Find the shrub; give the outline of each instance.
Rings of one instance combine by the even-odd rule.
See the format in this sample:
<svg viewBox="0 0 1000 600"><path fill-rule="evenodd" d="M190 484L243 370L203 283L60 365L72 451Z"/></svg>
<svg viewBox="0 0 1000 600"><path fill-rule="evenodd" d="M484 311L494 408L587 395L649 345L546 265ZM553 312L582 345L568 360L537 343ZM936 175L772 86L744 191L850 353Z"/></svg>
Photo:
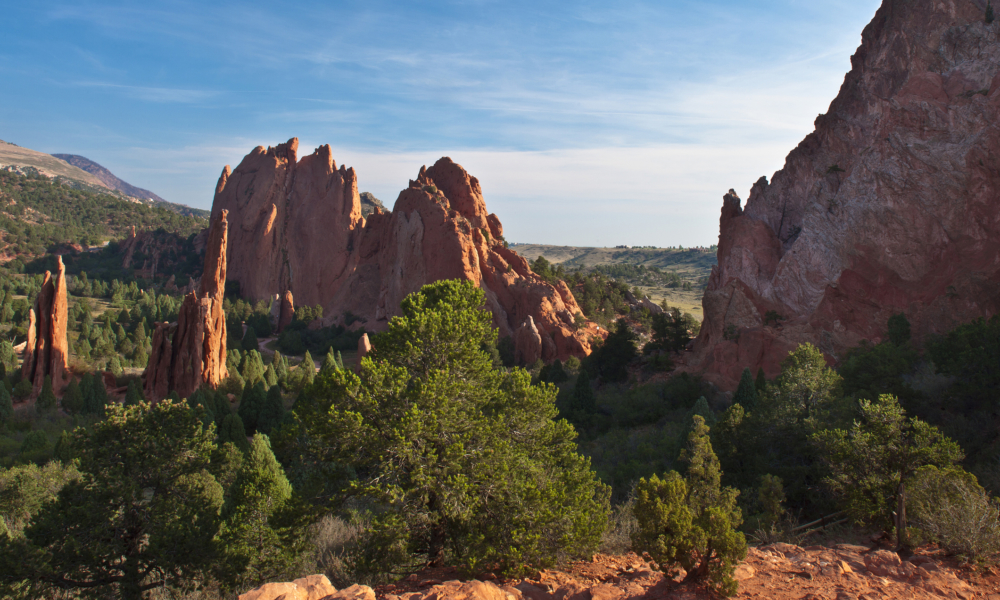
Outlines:
<svg viewBox="0 0 1000 600"><path fill-rule="evenodd" d="M45 376L42 389L36 401L35 408L39 415L47 413L55 409L57 400L54 394L52 380L51 376Z"/></svg>
<svg viewBox="0 0 1000 600"><path fill-rule="evenodd" d="M32 393L32 383L27 379L22 379L13 387L13 396L19 400L24 400Z"/></svg>
<svg viewBox="0 0 1000 600"><path fill-rule="evenodd" d="M695 415L687 446L680 459L689 465L686 480L674 471L668 471L663 479L655 475L648 479L641 479L636 487L635 514L638 524L632 539L636 552L648 552L664 571L678 564L687 571L685 581L704 581L720 595L732 596L739 586L732 576L737 564L746 557L747 549L744 535L734 529L742 523L741 511L736 505L737 491L721 486L721 469L708 437L708 429L702 417Z"/></svg>
<svg viewBox="0 0 1000 600"><path fill-rule="evenodd" d="M907 508L914 524L914 539L926 538L939 544L949 552L969 560L976 560L988 557L1000 551L1000 503L989 496L972 475L958 468L946 468L924 467L917 472L910 487L907 503Z"/></svg>

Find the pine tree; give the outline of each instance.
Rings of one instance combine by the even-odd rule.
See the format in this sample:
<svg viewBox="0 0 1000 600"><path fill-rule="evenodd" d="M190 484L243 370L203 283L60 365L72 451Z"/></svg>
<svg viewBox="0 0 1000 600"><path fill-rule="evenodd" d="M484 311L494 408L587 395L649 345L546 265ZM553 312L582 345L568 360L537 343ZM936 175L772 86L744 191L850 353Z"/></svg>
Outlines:
<svg viewBox="0 0 1000 600"><path fill-rule="evenodd" d="M278 380L273 364L267 366L263 378L265 385L268 389L278 384Z"/></svg>
<svg viewBox="0 0 1000 600"><path fill-rule="evenodd" d="M233 486L225 511L223 524L219 535L224 553L220 575L235 585L270 580L282 575L295 558L292 528L278 526L279 518L292 496L292 487L272 451L267 437L259 433L252 438L241 469Z"/></svg>
<svg viewBox="0 0 1000 600"><path fill-rule="evenodd" d="M326 355L323 362L321 367L320 372L331 372L339 369L340 367L337 361L336 355L334 353L333 349L331 348Z"/></svg>
<svg viewBox="0 0 1000 600"><path fill-rule="evenodd" d="M286 358L276 351L272 359L272 365L279 382L283 382L288 376L288 363Z"/></svg>
<svg viewBox="0 0 1000 600"><path fill-rule="evenodd" d="M255 384L245 386L239 407L238 412L244 426L248 432L256 432L258 429L258 422L267 396L267 392L263 382L259 381Z"/></svg>
<svg viewBox="0 0 1000 600"><path fill-rule="evenodd" d="M84 398L79 384L76 379L72 379L68 385L62 399L61 403L63 410L70 414L76 414L84 411Z"/></svg>
<svg viewBox="0 0 1000 600"><path fill-rule="evenodd" d="M248 326L241 343L242 348L246 351L259 351L259 342L255 331L252 326Z"/></svg>
<svg viewBox="0 0 1000 600"><path fill-rule="evenodd" d="M990 1L988 3L985 15L985 20L984 18L986 24L990 24L995 20L994 11Z"/></svg>
<svg viewBox="0 0 1000 600"><path fill-rule="evenodd" d="M129 382L124 403L125 406L135 406L145 401L140 381L135 379L134 379Z"/></svg>
<svg viewBox="0 0 1000 600"><path fill-rule="evenodd" d="M687 571L686 581L704 581L720 595L731 596L737 591L737 583L732 576L736 566L747 554L746 539L736 529L742 522L741 512L736 503L738 491L721 487L721 468L709 440L709 429L701 416L695 415L687 447L681 454L681 461L687 463L687 476L684 480L677 472L669 471L662 480L656 474L649 479L641 479L636 488L636 500L633 511L638 523L632 539L634 549L638 552L648 552L663 570L668 570L677 563Z"/></svg>
<svg viewBox="0 0 1000 600"><path fill-rule="evenodd" d="M302 370L302 377L305 385L311 384L314 380L316 375L315 362L308 350L306 350L302 362L298 368Z"/></svg>
<svg viewBox="0 0 1000 600"><path fill-rule="evenodd" d="M54 394L51 376L46 376L44 380L42 389L36 401L36 410L39 415L45 414L55 409L57 400Z"/></svg>
<svg viewBox="0 0 1000 600"><path fill-rule="evenodd" d="M274 428L280 425L284 417L285 411L280 387L275 385L268 390L266 398L261 408L257 424L257 429L260 433L271 434Z"/></svg>
<svg viewBox="0 0 1000 600"><path fill-rule="evenodd" d="M740 404L748 412L752 412L756 409L757 401L757 392L752 374L749 368L744 368L739 385L733 397L733 403Z"/></svg>
<svg viewBox="0 0 1000 600"><path fill-rule="evenodd" d="M766 389L767 385L767 381L765 373L762 367L759 367L755 383L755 388L758 394L758 398Z"/></svg>
<svg viewBox="0 0 1000 600"><path fill-rule="evenodd" d="M596 412L596 396L591 386L589 374L586 369L581 369L580 373L575 383L571 397L572 401L571 406L573 410L580 411L589 414Z"/></svg>
<svg viewBox="0 0 1000 600"><path fill-rule="evenodd" d="M112 356L109 362L109 370L116 378L122 376L123 370L118 354Z"/></svg>
<svg viewBox="0 0 1000 600"><path fill-rule="evenodd" d="M246 386L251 386L263 380L265 369L259 352L251 350L244 354L239 368L239 372L244 381Z"/></svg>
<svg viewBox="0 0 1000 600"><path fill-rule="evenodd" d="M12 418L14 413L13 408L13 404L11 394L7 391L6 386L0 384L0 424L3 424Z"/></svg>
<svg viewBox="0 0 1000 600"><path fill-rule="evenodd" d="M249 446L243 422L237 414L230 412L222 420L221 424L218 429L218 438L217 442L220 447L227 442L231 443L244 452L249 451Z"/></svg>

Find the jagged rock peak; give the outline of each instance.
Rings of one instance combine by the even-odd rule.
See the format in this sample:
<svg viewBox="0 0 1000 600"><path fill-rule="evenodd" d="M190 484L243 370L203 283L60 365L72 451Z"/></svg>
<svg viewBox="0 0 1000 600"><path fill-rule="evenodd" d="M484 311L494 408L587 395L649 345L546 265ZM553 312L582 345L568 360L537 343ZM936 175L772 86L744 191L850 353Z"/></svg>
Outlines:
<svg viewBox="0 0 1000 600"><path fill-rule="evenodd" d="M877 342L884 337L888 316L901 312L907 316L918 344L927 334L941 333L971 319L1000 313L1000 133L994 126L1000 114L1000 22L985 23L985 0L885 0L862 35L862 44L852 59L852 68L828 112L816 119L815 128L790 154L772 180L758 179L742 211L731 194L723 201L718 259L703 300L705 319L691 362L725 387L734 388L744 367L763 367L768 376L775 376L786 353L804 341L819 346L833 363L862 340Z"/></svg>
<svg viewBox="0 0 1000 600"><path fill-rule="evenodd" d="M213 215L224 209L230 210L229 279L239 283L242 296L258 300L291 291L297 305L323 305L326 322L346 324L347 312L359 317L368 331L380 331L398 311L402 298L426 284L443 279L469 279L483 289L501 336L510 336L530 315L542 339L541 357L546 360L587 355L591 339L603 333L595 327L576 328L573 317L580 310L568 287L551 285L532 273L526 261L504 245L501 220L487 211L480 182L447 156L430 167L423 166L396 199L392 212L373 211L362 217L357 175L353 169L334 169L326 148L293 163L295 138L286 145L252 151L228 176L224 170L213 205Z"/></svg>

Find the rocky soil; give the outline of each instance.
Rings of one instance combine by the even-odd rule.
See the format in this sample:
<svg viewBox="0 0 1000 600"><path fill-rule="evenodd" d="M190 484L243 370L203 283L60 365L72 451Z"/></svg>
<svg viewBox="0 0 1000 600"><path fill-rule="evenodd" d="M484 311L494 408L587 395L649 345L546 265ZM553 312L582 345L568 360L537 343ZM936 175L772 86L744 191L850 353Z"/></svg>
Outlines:
<svg viewBox="0 0 1000 600"><path fill-rule="evenodd" d="M923 547L905 561L889 550L846 544L800 547L787 544L774 544L749 550L748 558L735 571L741 587L735 598L763 598L779 600L872 600L888 598L927 600L943 598L967 600L974 598L1000 599L1000 576L990 567L961 566L932 547ZM356 585L338 592L321 576L299 580L297 585L286 583L269 584L240 596L240 600L390 600L549 600L708 599L717 597L703 587L678 583L680 574L669 577L657 570L653 564L634 554L621 556L597 555L590 561L572 563L563 570L546 570L526 579L498 580L488 576L477 579L460 579L454 571L428 571L412 575L402 581L373 589Z"/></svg>

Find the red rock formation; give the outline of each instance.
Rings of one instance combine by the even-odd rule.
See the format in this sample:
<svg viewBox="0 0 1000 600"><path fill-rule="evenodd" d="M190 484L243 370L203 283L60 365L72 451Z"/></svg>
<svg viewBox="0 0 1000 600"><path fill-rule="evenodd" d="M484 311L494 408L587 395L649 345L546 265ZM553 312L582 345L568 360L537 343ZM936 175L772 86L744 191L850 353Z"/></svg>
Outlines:
<svg viewBox="0 0 1000 600"><path fill-rule="evenodd" d="M744 210L735 194L726 195L721 218L718 260L703 300L705 319L691 362L724 387L734 388L744 367L761 367L773 377L788 350L805 341L820 347L832 362L863 339L879 342L891 314L905 312L918 343L928 334L943 332L973 318L1000 312L1000 132L994 126L1000 116L1000 47L994 26L984 23L985 0L886 0L866 29L840 93L769 184L763 177L754 185ZM768 310L785 317L780 325L764 322Z"/></svg>
<svg viewBox="0 0 1000 600"><path fill-rule="evenodd" d="M41 390L46 376L51 376L54 390L58 393L68 381L68 343L67 336L68 310L65 268L61 256L57 256L57 272L54 276L46 270L41 288L33 308L29 313L29 323L25 348L22 361L21 377L32 382L32 396L36 396Z"/></svg>
<svg viewBox="0 0 1000 600"><path fill-rule="evenodd" d="M152 338L152 352L143 377L146 398L156 402L175 390L185 399L203 384L216 388L228 375L226 367L226 326L223 305L227 266L226 257L228 223L227 211L223 210L212 222L206 247L205 265L198 294L193 292L185 296L176 323L157 323Z"/></svg>
<svg viewBox="0 0 1000 600"><path fill-rule="evenodd" d="M355 371L360 373L362 359L372 351L372 346L366 332L359 339Z"/></svg>
<svg viewBox="0 0 1000 600"><path fill-rule="evenodd" d="M293 321L295 309L294 306L294 298L291 291L286 290L281 300L279 315L278 319L277 332L280 333Z"/></svg>
<svg viewBox="0 0 1000 600"><path fill-rule="evenodd" d="M487 212L479 182L449 158L443 158L430 168L421 168L416 180L400 193L392 213L373 212L366 221L362 216L354 169L337 168L326 145L319 148L313 154L296 161L297 139L273 148L258 147L231 173L227 165L217 187L212 215L226 208L232 217L229 277L239 282L242 295L258 300L290 289L299 305L323 305L326 323L333 323L348 311L364 319L367 331L382 330L392 316L401 314L399 304L406 295L433 281L456 278L470 280L483 289L501 336L512 336L514 329L532 317L542 339L541 357L546 361L588 354L595 329L576 330L573 318L580 309L566 285L552 286L531 271L526 260L504 246L500 219Z"/></svg>

